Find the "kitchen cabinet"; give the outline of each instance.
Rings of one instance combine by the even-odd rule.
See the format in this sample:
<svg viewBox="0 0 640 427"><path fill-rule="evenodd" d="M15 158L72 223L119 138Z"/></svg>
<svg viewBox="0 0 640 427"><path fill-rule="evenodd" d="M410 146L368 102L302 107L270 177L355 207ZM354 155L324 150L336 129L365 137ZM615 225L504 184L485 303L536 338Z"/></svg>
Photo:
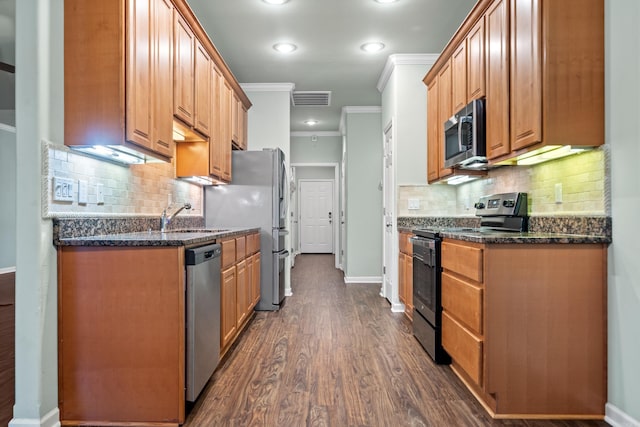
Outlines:
<svg viewBox="0 0 640 427"><path fill-rule="evenodd" d="M463 40L453 54L451 58L451 111L451 115L465 107L467 103L467 57L466 40Z"/></svg>
<svg viewBox="0 0 640 427"><path fill-rule="evenodd" d="M176 12L174 24L175 43L174 52L174 72L175 76L174 89L174 115L188 126L194 126L195 107L194 92L195 70L195 45L196 41L195 36L189 25L183 16Z"/></svg>
<svg viewBox="0 0 640 427"><path fill-rule="evenodd" d="M183 424L185 416L185 278L184 247L97 247L65 246L58 248L58 392L60 419L63 424L81 423L95 425L108 421L112 424Z"/></svg>
<svg viewBox="0 0 640 427"><path fill-rule="evenodd" d="M471 30L466 39L467 49L467 74L466 78L467 90L467 103L475 99L479 99L485 96L485 79L486 75L485 70L485 32L484 17L482 17Z"/></svg>
<svg viewBox="0 0 640 427"><path fill-rule="evenodd" d="M257 247L255 243L258 232L248 235L222 240L220 243L222 247L222 276L221 281L222 285L221 308L221 357L226 353L246 326L251 317L252 311L255 306L255 280L259 281L257 286L259 294L260 266L259 255L259 236ZM256 273L256 263L259 269Z"/></svg>
<svg viewBox="0 0 640 427"><path fill-rule="evenodd" d="M399 232L399 252L398 275L398 287L399 299L405 306L405 313L409 319L413 319L413 248L410 239L413 234L406 232Z"/></svg>
<svg viewBox="0 0 640 427"><path fill-rule="evenodd" d="M495 418L603 418L606 401L606 302L607 250L604 244L481 244L446 238L442 245L442 344L452 358L452 368Z"/></svg>
<svg viewBox="0 0 640 427"><path fill-rule="evenodd" d="M436 130L438 137L438 175L440 179L449 176L453 173L452 168L445 168L444 163L445 144L444 133L444 123L451 117L454 112L452 106L452 74L451 63L449 60L442 68L438 74L438 125Z"/></svg>
<svg viewBox="0 0 640 427"><path fill-rule="evenodd" d="M463 50L467 50L467 100L482 97L484 88L486 107L486 129L487 155L490 165L514 164L525 157L564 146L581 147L596 147L604 144L604 2L600 0L557 2L550 0L479 0L423 80L428 88L437 80L439 99L439 119L449 117L461 103L462 95L460 84L463 74ZM441 165L437 179L434 172L428 171L429 183L448 175ZM450 105L446 100L446 96L452 96ZM446 91L451 91L451 95L442 95ZM429 118L436 114L427 112Z"/></svg>
<svg viewBox="0 0 640 427"><path fill-rule="evenodd" d="M247 110L244 105L238 97L234 94L231 102L232 128L232 142L235 147L240 150L246 150L246 140Z"/></svg>
<svg viewBox="0 0 640 427"><path fill-rule="evenodd" d="M511 150L516 153L549 145L599 146L604 143L604 8L602 0L579 1L573 0L561 5L552 1L512 0L510 15L510 39L511 43L510 96Z"/></svg>
<svg viewBox="0 0 640 427"><path fill-rule="evenodd" d="M487 10L485 19L486 25L487 42L486 94L486 152L489 159L500 157L510 153L509 112L510 105L509 98L509 0L495 0Z"/></svg>
<svg viewBox="0 0 640 427"><path fill-rule="evenodd" d="M174 153L171 126L172 119L171 110L172 98L169 89L173 80L173 71L170 65L173 46L173 4L167 0L126 0L107 2L89 2L78 0L69 0L64 2L64 20L65 78L64 87L65 109L65 145L75 148L83 149L95 146L116 146L169 162Z"/></svg>
<svg viewBox="0 0 640 427"><path fill-rule="evenodd" d="M438 112L438 80L436 76L427 87L427 179L429 183L437 181L439 177L439 160L441 156L440 151L440 133L444 133L444 128L440 122Z"/></svg>
<svg viewBox="0 0 640 427"><path fill-rule="evenodd" d="M194 129L205 136L209 136L211 131L211 110L212 106L211 102L213 90L212 89L212 75L211 70L212 62L204 46L196 39L195 60L194 101L195 105L194 118Z"/></svg>
<svg viewBox="0 0 640 427"><path fill-rule="evenodd" d="M212 129L209 140L209 174L217 178L223 182L230 182L230 170L228 178L223 171L225 160L225 152L224 145L221 134L221 117L220 110L222 94L222 81L223 77L222 72L214 63L211 67L212 93L212 106L211 117Z"/></svg>

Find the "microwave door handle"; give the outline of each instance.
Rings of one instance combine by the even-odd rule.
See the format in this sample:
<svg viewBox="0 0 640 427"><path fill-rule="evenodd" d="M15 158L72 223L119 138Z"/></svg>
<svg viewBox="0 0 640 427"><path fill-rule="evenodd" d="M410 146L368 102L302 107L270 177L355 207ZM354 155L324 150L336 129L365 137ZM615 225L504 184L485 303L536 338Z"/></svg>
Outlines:
<svg viewBox="0 0 640 427"><path fill-rule="evenodd" d="M458 122L458 139L459 149L459 153L462 153L463 151L462 136L462 129L463 119L461 116Z"/></svg>

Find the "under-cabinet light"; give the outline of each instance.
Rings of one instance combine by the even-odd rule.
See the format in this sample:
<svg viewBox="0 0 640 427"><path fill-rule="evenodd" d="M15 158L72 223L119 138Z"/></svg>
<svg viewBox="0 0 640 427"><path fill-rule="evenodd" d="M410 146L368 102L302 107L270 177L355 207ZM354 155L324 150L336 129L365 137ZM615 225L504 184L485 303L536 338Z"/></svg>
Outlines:
<svg viewBox="0 0 640 427"><path fill-rule="evenodd" d="M447 179L446 183L450 185L458 185L475 180L480 178L480 176L468 175L457 175L453 177L448 179Z"/></svg>
<svg viewBox="0 0 640 427"><path fill-rule="evenodd" d="M548 146L517 157L516 162L517 165L524 165L526 166L538 164L544 162L561 158L586 151L590 148L588 147L575 147L567 145L568 146Z"/></svg>
<svg viewBox="0 0 640 427"><path fill-rule="evenodd" d="M81 152L85 154L114 162L127 165L136 164L143 164L147 161L144 155L138 153L132 150L127 150L126 147L118 146L95 145L93 146L70 146L73 150Z"/></svg>

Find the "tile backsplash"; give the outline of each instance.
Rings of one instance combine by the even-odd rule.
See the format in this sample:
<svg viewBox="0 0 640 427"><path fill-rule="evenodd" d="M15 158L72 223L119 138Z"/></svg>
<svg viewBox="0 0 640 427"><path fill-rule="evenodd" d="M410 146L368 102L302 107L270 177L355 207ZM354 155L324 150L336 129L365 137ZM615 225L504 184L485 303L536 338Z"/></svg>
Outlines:
<svg viewBox="0 0 640 427"><path fill-rule="evenodd" d="M529 214L535 216L566 215L611 216L610 204L608 158L608 146L596 149L564 158L531 166L507 166L489 171L487 177L455 187L447 185L425 185L399 186L398 197L397 216L439 216L443 215L462 216L474 216L475 212L473 205L482 195L506 192L519 191L528 193ZM562 201L557 204L555 196L557 183L562 188ZM408 210L409 199L418 199L420 208Z"/></svg>
<svg viewBox="0 0 640 427"><path fill-rule="evenodd" d="M43 167L42 174L44 190L43 195L43 217L95 216L159 216L168 204L170 194L175 207L188 201L192 206L191 211L183 211L180 216L203 216L203 192L200 186L181 180L175 179L175 163L154 163L139 165L123 166L100 160L72 151L68 147L45 141L43 145ZM74 182L74 202L53 201L52 177L71 178ZM78 180L88 181L87 204L78 204ZM97 204L96 187L98 183L103 184L104 196L104 204Z"/></svg>

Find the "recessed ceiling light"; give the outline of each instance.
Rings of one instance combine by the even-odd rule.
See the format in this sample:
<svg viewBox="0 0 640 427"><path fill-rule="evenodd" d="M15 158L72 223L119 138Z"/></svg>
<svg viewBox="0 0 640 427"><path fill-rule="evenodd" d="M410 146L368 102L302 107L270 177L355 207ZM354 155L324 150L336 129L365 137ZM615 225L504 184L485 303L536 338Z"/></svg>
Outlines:
<svg viewBox="0 0 640 427"><path fill-rule="evenodd" d="M304 121L304 123L310 126L313 126L319 123L317 120L311 119L307 119L309 120Z"/></svg>
<svg viewBox="0 0 640 427"><path fill-rule="evenodd" d="M372 42L361 45L360 49L364 51L369 53L373 53L381 51L385 46L383 43L379 42Z"/></svg>
<svg viewBox="0 0 640 427"><path fill-rule="evenodd" d="M384 4L387 3L393 3L399 0L375 0L376 2Z"/></svg>
<svg viewBox="0 0 640 427"><path fill-rule="evenodd" d="M289 43L278 43L272 46L274 47L272 48L279 52L284 53L289 53L294 51L298 48L295 44Z"/></svg>
<svg viewBox="0 0 640 427"><path fill-rule="evenodd" d="M274 5L280 5L285 3L289 1L287 0L262 0L266 3Z"/></svg>

